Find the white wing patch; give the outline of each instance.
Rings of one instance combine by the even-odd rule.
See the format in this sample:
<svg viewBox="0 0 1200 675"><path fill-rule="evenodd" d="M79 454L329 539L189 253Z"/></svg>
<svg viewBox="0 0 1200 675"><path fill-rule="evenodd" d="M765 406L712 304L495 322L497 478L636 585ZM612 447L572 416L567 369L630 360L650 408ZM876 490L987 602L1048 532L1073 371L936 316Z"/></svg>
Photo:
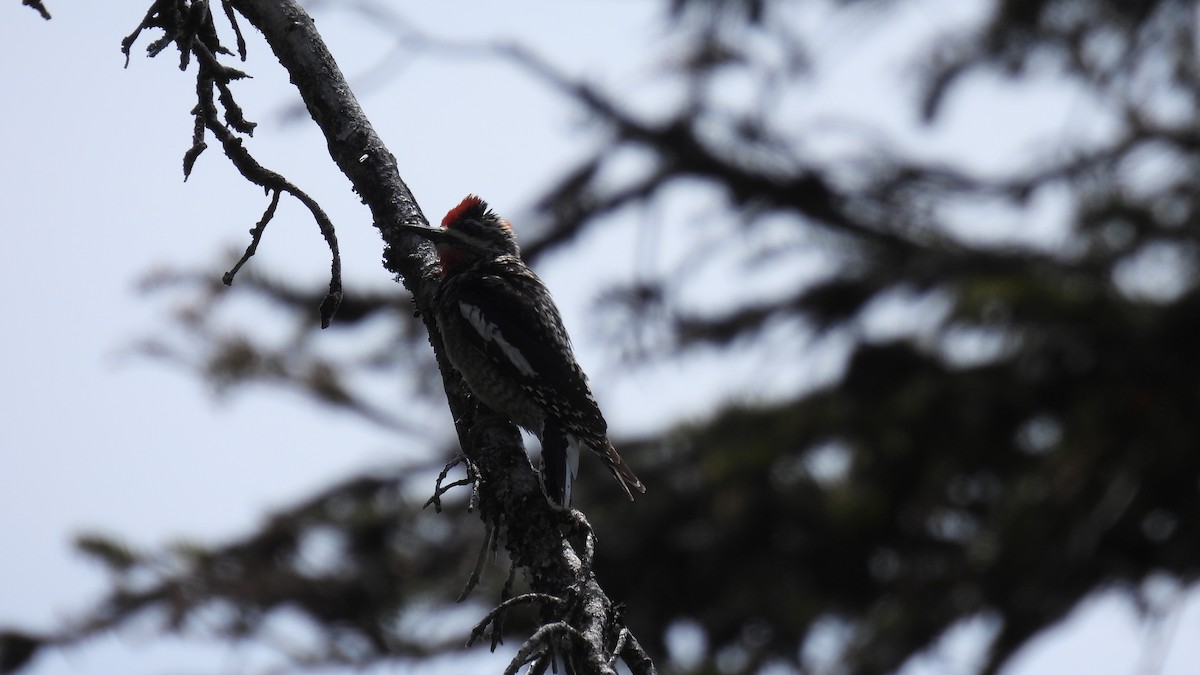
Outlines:
<svg viewBox="0 0 1200 675"><path fill-rule="evenodd" d="M537 378L537 374L523 354L502 335L498 327L493 323L488 321L479 307L460 301L459 306L460 312L470 325L487 341L493 342L497 345L512 364L524 375Z"/></svg>
<svg viewBox="0 0 1200 675"><path fill-rule="evenodd" d="M572 502L573 484L577 478L580 453L581 448L585 447L583 441L579 438L573 435L567 434L568 441L566 451L566 466L567 470L565 478L564 495L564 504L569 509Z"/></svg>

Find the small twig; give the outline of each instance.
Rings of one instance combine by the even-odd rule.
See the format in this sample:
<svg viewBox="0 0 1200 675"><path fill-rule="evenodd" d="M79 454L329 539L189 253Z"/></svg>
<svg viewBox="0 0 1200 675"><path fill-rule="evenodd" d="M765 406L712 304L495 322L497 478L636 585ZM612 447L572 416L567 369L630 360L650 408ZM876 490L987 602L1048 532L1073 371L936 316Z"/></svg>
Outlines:
<svg viewBox="0 0 1200 675"><path fill-rule="evenodd" d="M502 623L503 615L510 609L518 605L530 603L543 603L561 606L565 603L561 598L543 593L527 593L505 600L493 609L473 628L466 645L471 646L483 636L488 627L493 625L498 626ZM493 639L493 651L498 643Z"/></svg>
<svg viewBox="0 0 1200 675"><path fill-rule="evenodd" d="M494 652L498 645L503 643L503 635L504 613L496 615L492 620L490 652ZM512 591L515 581L518 566L510 561L509 573L501 592L501 604L507 602L512 597Z"/></svg>
<svg viewBox="0 0 1200 675"><path fill-rule="evenodd" d="M550 649L540 655L532 664L527 672L527 675L544 675L548 669L553 668L553 672L557 675L557 669L555 665L554 653Z"/></svg>
<svg viewBox="0 0 1200 675"><path fill-rule="evenodd" d="M221 143L225 154L246 179L269 190L286 191L301 202L310 211L329 247L332 258L329 290L321 305L322 328L328 327L341 300L342 295L340 254L334 227L331 220L316 201L281 175L260 165L245 148L242 140L217 120L215 106L212 101L210 91L207 100L201 100L201 111L206 127Z"/></svg>
<svg viewBox="0 0 1200 675"><path fill-rule="evenodd" d="M582 640L579 631L567 623L561 621L541 626L522 646L505 671L503 675L515 675L522 666L552 653L554 649L551 639L557 634L573 640Z"/></svg>
<svg viewBox="0 0 1200 675"><path fill-rule="evenodd" d="M281 191L277 189L272 191L271 201L262 217L250 231L251 241L242 256L229 271L223 275L222 282L227 286L231 285L236 274L241 268L255 253L258 245L265 231L265 227L273 218L280 200Z"/></svg>
<svg viewBox="0 0 1200 675"><path fill-rule="evenodd" d="M614 665L627 644L628 639L633 637L627 627L622 626L618 634L617 640L609 657L608 662L610 666Z"/></svg>
<svg viewBox="0 0 1200 675"><path fill-rule="evenodd" d="M465 586L455 601L462 603L477 586L481 578L483 568L489 552L495 552L498 540L497 527L491 523L485 523L485 538L477 557L476 562Z"/></svg>
<svg viewBox="0 0 1200 675"><path fill-rule="evenodd" d="M317 202L281 175L263 167L247 151L239 134L252 135L256 124L246 119L229 86L232 81L249 77L246 73L220 63L217 54L233 54L220 44L208 2L197 2L190 5L185 16L179 3L168 0L157 0L133 32L121 42L127 65L130 50L144 28L161 28L165 35L150 44L147 51L152 57L174 42L181 50L181 68L187 68L190 56L195 55L198 67L197 82L197 104L192 111L195 121L191 147L184 153L183 166L186 180L199 156L207 147L205 136L208 131L221 142L224 152L244 178L274 193L271 205L251 233L252 240L241 260L222 280L229 285L235 274L254 254L266 223L274 216L280 192L286 192L300 201L312 214L331 253L330 287L319 309L322 329L330 325L343 297L340 253L334 225ZM244 61L246 55L245 43L229 0L222 0L222 6L238 38L238 53Z"/></svg>
<svg viewBox="0 0 1200 675"><path fill-rule="evenodd" d="M577 577L580 584L590 576L595 555L596 545L595 533L583 513L576 509L572 509L566 514L577 532L582 532L584 537L584 545Z"/></svg>
<svg viewBox="0 0 1200 675"><path fill-rule="evenodd" d="M634 635L627 628L622 627L618 640L618 645L622 648L614 650L614 660L618 655L634 675L656 675L657 671L652 659Z"/></svg>
<svg viewBox="0 0 1200 675"><path fill-rule="evenodd" d="M40 0L23 0L23 5L30 7L39 13L43 19L50 20L51 16Z"/></svg>
<svg viewBox="0 0 1200 675"><path fill-rule="evenodd" d="M185 153L183 159L183 165L184 181L187 181L198 158L207 148L207 144L204 139L206 126L203 117L199 113L200 107L198 104L191 112L195 117L193 131L192 145Z"/></svg>
<svg viewBox="0 0 1200 675"><path fill-rule="evenodd" d="M440 472L435 483L435 493L424 503L423 509L433 505L437 514L442 512L442 496L454 488L465 485L472 485L472 495L468 505L468 512L471 512L477 503L480 478L479 473L473 462L465 454L460 454L445 465ZM450 470L460 464L464 465L466 472L466 477L444 486L444 483Z"/></svg>
<svg viewBox="0 0 1200 675"><path fill-rule="evenodd" d="M133 46L133 43L138 41L138 36L142 35L142 31L149 28L155 28L158 24L154 23L154 17L158 10L158 1L146 11L136 28L121 41L121 53L125 55L125 67L130 67L130 51Z"/></svg>
<svg viewBox="0 0 1200 675"><path fill-rule="evenodd" d="M198 33L202 27L204 18L208 11L207 3L203 0L199 0L186 6L186 12L183 16L183 23L173 35L169 34L177 46L180 55L179 70L185 71L190 63L190 59L194 45L198 44L200 37Z"/></svg>
<svg viewBox="0 0 1200 675"><path fill-rule="evenodd" d="M245 62L247 58L247 51L245 39L236 17L236 13L230 1L231 0L222 0L222 7L226 17L230 24L235 34L237 45L237 52L241 60Z"/></svg>

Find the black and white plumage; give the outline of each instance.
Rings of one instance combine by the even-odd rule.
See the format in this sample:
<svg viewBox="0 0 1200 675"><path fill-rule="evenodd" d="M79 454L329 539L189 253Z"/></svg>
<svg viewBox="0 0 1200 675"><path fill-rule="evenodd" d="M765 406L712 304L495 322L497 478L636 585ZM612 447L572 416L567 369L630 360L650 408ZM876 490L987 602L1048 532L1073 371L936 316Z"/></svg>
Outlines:
<svg viewBox="0 0 1200 675"><path fill-rule="evenodd" d="M436 244L443 276L434 298L436 318L447 356L479 400L538 437L542 443L542 483L551 503L569 508L581 446L601 457L629 497L646 489L621 458L607 438L607 425L587 383L587 378L576 361L569 338L557 308L543 282L522 261L510 224L491 211L483 200L471 194L445 215L441 229L405 227Z"/></svg>

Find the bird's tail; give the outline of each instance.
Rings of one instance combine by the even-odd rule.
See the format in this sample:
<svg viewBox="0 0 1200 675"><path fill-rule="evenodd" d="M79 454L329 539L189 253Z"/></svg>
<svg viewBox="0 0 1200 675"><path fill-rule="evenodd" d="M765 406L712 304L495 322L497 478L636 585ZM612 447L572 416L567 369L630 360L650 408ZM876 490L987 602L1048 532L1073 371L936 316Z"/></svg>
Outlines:
<svg viewBox="0 0 1200 675"><path fill-rule="evenodd" d="M646 488L629 467L624 462L610 441L605 437L604 444L597 452L602 455L609 468L631 501L635 498L632 490L645 494Z"/></svg>
<svg viewBox="0 0 1200 675"><path fill-rule="evenodd" d="M625 463L607 438L594 445L587 444L581 439L554 426L548 425L542 438L542 456L541 477L544 491L552 504L560 508L571 508L573 483L578 474L580 448L587 447L602 458L630 500L634 500L634 490L645 494L646 488L633 472Z"/></svg>

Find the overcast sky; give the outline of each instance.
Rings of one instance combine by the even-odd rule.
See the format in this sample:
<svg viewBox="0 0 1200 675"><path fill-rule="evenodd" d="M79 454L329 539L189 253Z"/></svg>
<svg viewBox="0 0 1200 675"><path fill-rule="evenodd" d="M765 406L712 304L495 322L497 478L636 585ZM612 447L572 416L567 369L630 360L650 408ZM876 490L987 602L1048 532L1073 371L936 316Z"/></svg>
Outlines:
<svg viewBox="0 0 1200 675"><path fill-rule="evenodd" d="M174 51L150 62L141 56L152 35L141 40L127 70L119 41L135 26L148 4L48 1L52 22L11 0L0 4L0 85L0 180L5 208L0 270L5 299L0 371L8 384L0 412L0 625L48 629L81 614L106 586L102 571L72 552L71 538L80 531L101 530L147 548L180 538L214 542L251 531L268 513L344 476L396 460L406 441L279 391L257 388L219 400L194 376L129 354L129 345L162 325L172 301L138 294L137 281L158 266L209 266L226 247L240 247L267 202L213 150L201 158L188 184L182 181L181 158L192 136L193 75L179 73ZM389 61L388 79L365 77L392 46L385 31L351 14L323 11L317 22L344 70L361 86L359 99L400 164L402 174L432 219L468 192L481 194L513 219L580 153L580 115L509 66L468 59L417 58ZM654 3L546 2L395 3L415 23L436 34L464 39L501 38L523 41L569 69L610 84L631 77L647 92L651 78L638 67L662 37ZM235 88L248 116L261 124L250 147L264 164L281 171L320 201L337 224L348 280L387 288L391 278L379 265L381 242L310 121L283 121L297 97L263 43L251 39L250 79ZM1177 605L1177 626L1140 622L1128 603L1111 594L1097 597L1063 626L1031 644L1005 673L1013 675L1068 672L1135 675L1167 647L1162 675L1200 673L1200 598ZM160 640L148 626L125 630L78 649L47 652L29 670L35 675L239 671L259 662L261 653ZM319 280L328 266L324 245L310 219L287 200L251 266L312 271ZM966 626L940 652L913 665L909 674L947 672L977 654L981 626ZM978 120L1016 135L1047 112L997 96ZM834 88L815 116L880 108L881 92ZM546 273L571 326L590 296L559 269ZM920 20L925 28L964 19L947 10L972 3L927 1ZM634 392L621 392L626 409L609 412L627 430L646 424ZM980 128L959 122L928 148L950 153ZM841 46L851 67L879 58L888 49L865 41L859 50ZM688 386L668 397L690 406Z"/></svg>

